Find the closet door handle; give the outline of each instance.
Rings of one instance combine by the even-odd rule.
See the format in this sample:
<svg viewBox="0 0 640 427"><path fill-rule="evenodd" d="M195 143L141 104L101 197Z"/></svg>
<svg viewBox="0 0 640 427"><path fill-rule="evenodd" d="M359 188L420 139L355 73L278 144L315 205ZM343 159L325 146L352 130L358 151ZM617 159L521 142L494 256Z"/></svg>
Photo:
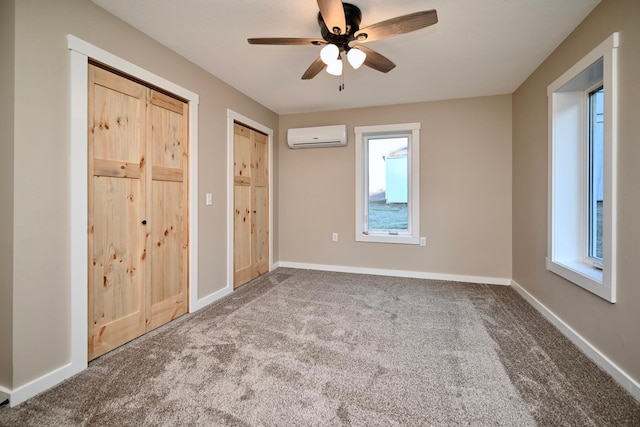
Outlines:
<svg viewBox="0 0 640 427"><path fill-rule="evenodd" d="M146 225L147 224L147 220L142 220L141 223L142 225Z"/></svg>

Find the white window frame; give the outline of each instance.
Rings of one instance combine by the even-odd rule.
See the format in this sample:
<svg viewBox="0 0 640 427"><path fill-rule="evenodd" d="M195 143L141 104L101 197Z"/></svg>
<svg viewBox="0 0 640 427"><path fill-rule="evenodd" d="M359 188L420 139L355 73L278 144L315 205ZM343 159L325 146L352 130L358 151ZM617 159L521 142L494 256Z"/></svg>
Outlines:
<svg viewBox="0 0 640 427"><path fill-rule="evenodd" d="M546 264L547 269L612 303L616 301L616 186L617 134L617 59L618 33L614 33L550 85L547 90L549 106L549 179L548 246ZM587 209L588 177L588 98L589 92L600 85L604 87L604 190L603 213L603 261L600 267L588 255L588 213Z"/></svg>
<svg viewBox="0 0 640 427"><path fill-rule="evenodd" d="M356 185L356 215L355 240L361 242L393 243L400 244L419 244L420 234L419 226L420 222L419 177L420 155L420 123L407 123L403 124L396 124L355 127L356 151L355 159ZM409 202L408 211L408 228L407 232L395 234L367 230L366 221L368 197L368 169L366 141L370 136L383 137L405 136L408 135L408 198Z"/></svg>

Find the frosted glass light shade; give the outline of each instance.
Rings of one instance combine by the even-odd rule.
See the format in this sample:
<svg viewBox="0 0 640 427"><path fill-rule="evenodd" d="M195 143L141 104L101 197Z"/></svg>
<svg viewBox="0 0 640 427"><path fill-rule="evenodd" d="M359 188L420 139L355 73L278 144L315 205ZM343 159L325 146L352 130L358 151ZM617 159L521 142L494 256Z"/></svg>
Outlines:
<svg viewBox="0 0 640 427"><path fill-rule="evenodd" d="M328 73L332 75L339 76L342 74L343 69L343 65L342 60L338 59L337 59L332 62L328 64L326 69Z"/></svg>
<svg viewBox="0 0 640 427"><path fill-rule="evenodd" d="M333 44L329 44L321 49L320 56L323 62L328 65L337 60L339 52L339 48Z"/></svg>
<svg viewBox="0 0 640 427"><path fill-rule="evenodd" d="M350 64L354 69L358 69L364 62L366 58L366 53L359 49L353 48L347 53L347 58Z"/></svg>

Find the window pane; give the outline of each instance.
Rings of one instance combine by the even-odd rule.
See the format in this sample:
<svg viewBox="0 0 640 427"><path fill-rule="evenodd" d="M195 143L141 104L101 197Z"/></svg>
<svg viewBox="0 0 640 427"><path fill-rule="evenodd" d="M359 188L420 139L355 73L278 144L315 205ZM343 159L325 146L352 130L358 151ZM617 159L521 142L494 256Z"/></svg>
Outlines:
<svg viewBox="0 0 640 427"><path fill-rule="evenodd" d="M603 197L604 187L603 183L604 147L604 122L603 117L604 105L603 105L604 93L602 87L589 94L589 182L588 207L589 243L588 256L602 260L603 255L602 244L602 236L603 224L602 220L603 208Z"/></svg>
<svg viewBox="0 0 640 427"><path fill-rule="evenodd" d="M407 231L409 222L408 213L408 137L374 138L369 137L367 141L368 163L368 230L383 231Z"/></svg>

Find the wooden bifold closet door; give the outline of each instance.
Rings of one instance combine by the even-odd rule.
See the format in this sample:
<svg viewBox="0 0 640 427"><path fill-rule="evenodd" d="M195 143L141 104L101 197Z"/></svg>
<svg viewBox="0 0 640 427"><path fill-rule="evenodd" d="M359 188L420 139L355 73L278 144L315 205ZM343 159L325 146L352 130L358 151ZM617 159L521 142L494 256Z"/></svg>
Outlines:
<svg viewBox="0 0 640 427"><path fill-rule="evenodd" d="M88 205L89 276L88 280L89 322L88 353L91 360L187 312L188 256L188 105L182 101L96 66L90 64L89 75L88 171L89 175Z"/></svg>
<svg viewBox="0 0 640 427"><path fill-rule="evenodd" d="M268 137L264 134L235 122L234 127L234 288L239 286L269 271L269 152Z"/></svg>

